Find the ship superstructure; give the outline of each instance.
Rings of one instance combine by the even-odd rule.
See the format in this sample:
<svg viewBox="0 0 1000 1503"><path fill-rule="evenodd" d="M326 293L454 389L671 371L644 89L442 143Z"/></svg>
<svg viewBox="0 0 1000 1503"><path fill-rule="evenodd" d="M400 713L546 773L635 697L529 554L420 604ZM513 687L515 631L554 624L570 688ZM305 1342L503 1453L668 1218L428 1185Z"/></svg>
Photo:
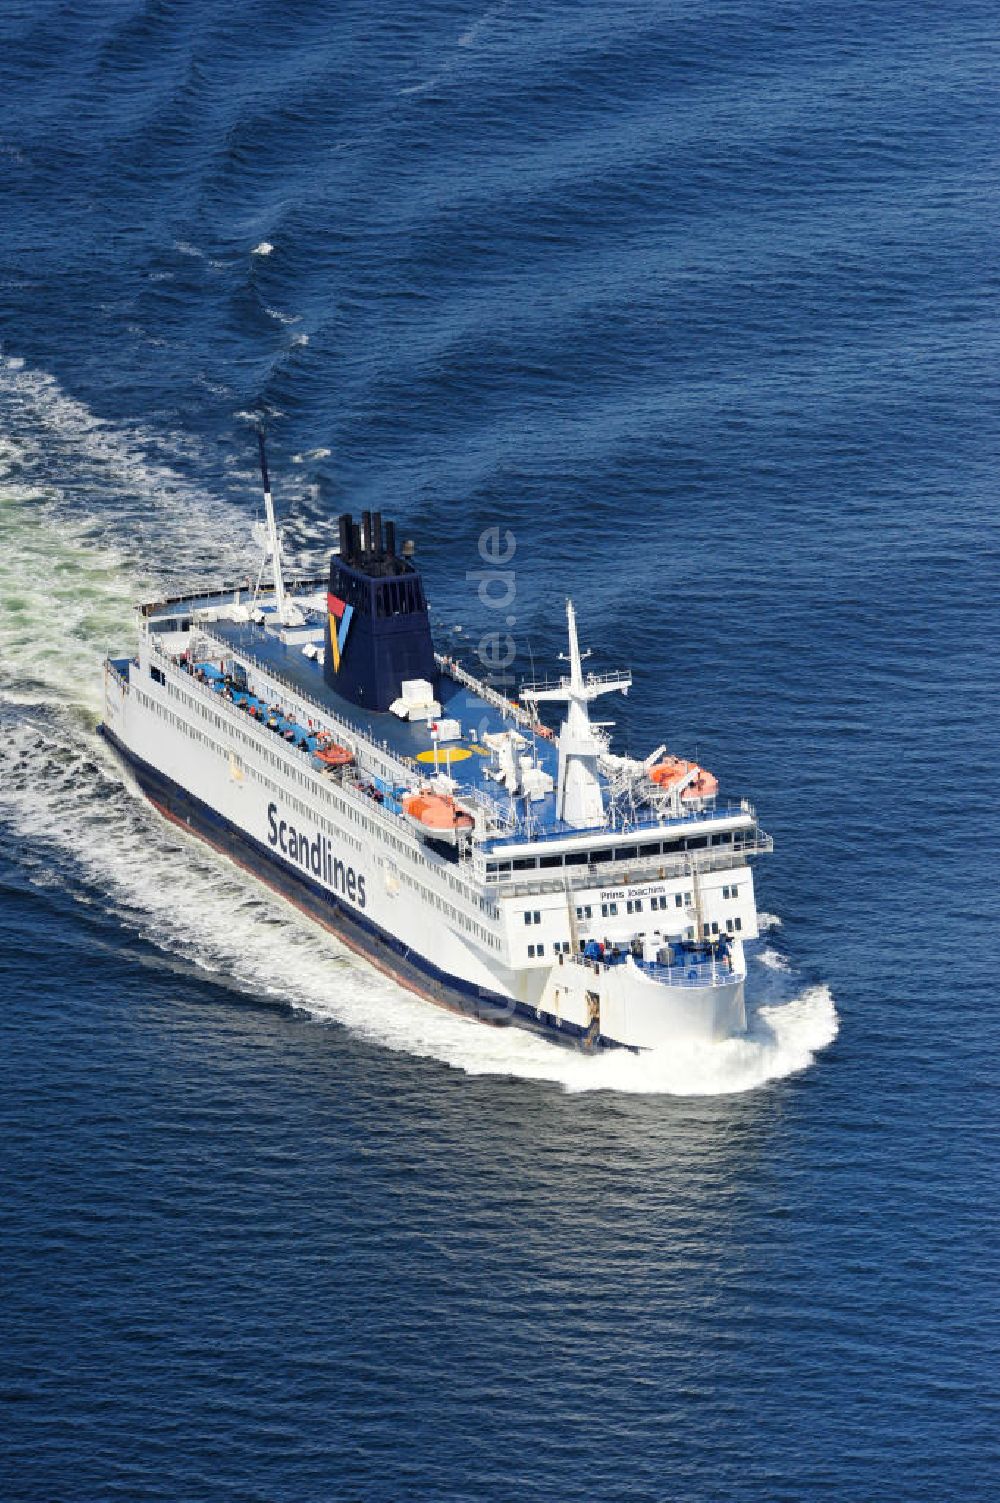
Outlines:
<svg viewBox="0 0 1000 1503"><path fill-rule="evenodd" d="M138 608L139 644L135 658L106 661L104 733L160 812L257 874L385 972L429 999L491 1023L514 1023L584 1047L653 1048L683 1039L722 1039L744 1030L744 942L758 933L750 861L771 847L747 801L723 804L713 775L659 747L642 761L612 753L606 724L592 723L588 707L597 696L630 689L630 674L585 672L573 606L568 601L566 670L556 681L523 685L517 703L434 648L423 585L411 544L397 550L394 528L376 514L343 515L328 575L286 580L266 477L267 524L261 535L273 579L149 601ZM543 723L541 705L566 707L558 733Z"/></svg>

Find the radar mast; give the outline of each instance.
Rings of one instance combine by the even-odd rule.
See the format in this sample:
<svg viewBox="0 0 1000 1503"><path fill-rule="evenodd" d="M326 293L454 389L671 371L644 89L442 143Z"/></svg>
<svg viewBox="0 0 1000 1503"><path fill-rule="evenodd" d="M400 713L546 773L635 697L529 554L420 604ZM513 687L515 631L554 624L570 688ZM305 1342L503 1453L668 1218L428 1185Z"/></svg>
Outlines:
<svg viewBox="0 0 1000 1503"><path fill-rule="evenodd" d="M606 822L606 813L599 773L599 760L605 750L605 744L591 723L587 707L590 701L606 693L617 691L627 694L632 682L630 672L617 672L601 675L583 673L583 661L589 654L580 652L574 606L567 598L566 607L569 652L560 658L569 664L569 673L554 684L527 685L521 691L522 697L536 704L543 701L567 703L567 710L558 739L559 758L557 796L557 817L575 829L603 827Z"/></svg>

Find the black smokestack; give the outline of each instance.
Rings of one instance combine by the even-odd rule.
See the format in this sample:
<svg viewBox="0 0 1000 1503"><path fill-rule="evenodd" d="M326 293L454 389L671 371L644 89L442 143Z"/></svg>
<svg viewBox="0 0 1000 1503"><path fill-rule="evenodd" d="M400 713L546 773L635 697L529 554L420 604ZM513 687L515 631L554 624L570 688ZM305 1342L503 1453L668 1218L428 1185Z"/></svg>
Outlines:
<svg viewBox="0 0 1000 1503"><path fill-rule="evenodd" d="M345 562L349 562L352 550L352 519L350 513L344 513L339 516L339 527L340 557Z"/></svg>
<svg viewBox="0 0 1000 1503"><path fill-rule="evenodd" d="M361 543L360 530L358 524L352 521L351 526L351 558L352 562L356 561L359 557L361 552Z"/></svg>
<svg viewBox="0 0 1000 1503"><path fill-rule="evenodd" d="M385 554L391 560L395 557L395 525L391 520L386 522L385 527Z"/></svg>
<svg viewBox="0 0 1000 1503"><path fill-rule="evenodd" d="M370 511L362 511L362 550L365 556L370 555L372 548L372 515Z"/></svg>
<svg viewBox="0 0 1000 1503"><path fill-rule="evenodd" d="M372 539L372 551L376 559L381 559L383 551L382 518L381 512L375 511L372 517L373 534Z"/></svg>

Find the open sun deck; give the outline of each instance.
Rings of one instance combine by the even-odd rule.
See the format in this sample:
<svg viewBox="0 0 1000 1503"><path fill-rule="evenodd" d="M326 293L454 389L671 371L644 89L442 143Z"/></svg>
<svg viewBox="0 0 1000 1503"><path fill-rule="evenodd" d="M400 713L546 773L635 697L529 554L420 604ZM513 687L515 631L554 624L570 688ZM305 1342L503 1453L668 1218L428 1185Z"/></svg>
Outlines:
<svg viewBox="0 0 1000 1503"><path fill-rule="evenodd" d="M373 710L353 702L329 683L324 667L324 603L314 578L292 584L289 593L300 617L295 632L280 632L266 592L253 616L239 606L243 590L219 590L149 605L153 633L169 655L173 637L196 622L202 668L209 686L258 716L300 752L314 757L319 748L312 719L329 718L351 735L387 754L387 764L397 763L399 776L377 779L379 792L391 809L399 809L403 780L412 785L444 777L451 779L458 799L472 796L504 816L504 828L479 841L482 850L519 870L564 866L573 856L544 853L581 845L582 828L558 816L559 749L557 739L532 708L514 703L449 658L436 654L435 696L440 711L432 719L404 720L390 710ZM749 851L760 840L746 804L719 806L714 796L690 807L678 799L670 808L615 802L615 775L597 762L596 779L607 818L587 828L587 846L604 848L598 859L619 864L696 850L735 844ZM513 797L501 783L490 742L512 734L521 741L527 760L544 776L530 799ZM266 702L252 691L254 677L286 689L300 707L297 719L272 697ZM224 674L237 663L247 668L248 685L227 688ZM621 685L619 674L589 675L598 692ZM541 697L560 694L559 680L530 689ZM734 821L748 825L747 831L722 832L718 823ZM448 739L437 733L451 722Z"/></svg>

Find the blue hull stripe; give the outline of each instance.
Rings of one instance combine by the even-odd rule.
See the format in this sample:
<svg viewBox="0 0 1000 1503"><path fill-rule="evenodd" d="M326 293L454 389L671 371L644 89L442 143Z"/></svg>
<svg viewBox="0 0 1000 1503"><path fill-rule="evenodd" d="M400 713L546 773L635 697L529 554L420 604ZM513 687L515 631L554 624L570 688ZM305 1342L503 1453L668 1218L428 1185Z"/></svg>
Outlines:
<svg viewBox="0 0 1000 1503"><path fill-rule="evenodd" d="M496 1026L516 1025L553 1041L585 1048L627 1048L601 1036L591 1042L582 1027L543 1013L539 1019L534 1008L479 987L446 972L312 880L308 874L285 864L274 852L130 750L103 724L97 730L131 769L142 791L168 819L194 834L256 876L404 986L436 1004Z"/></svg>

